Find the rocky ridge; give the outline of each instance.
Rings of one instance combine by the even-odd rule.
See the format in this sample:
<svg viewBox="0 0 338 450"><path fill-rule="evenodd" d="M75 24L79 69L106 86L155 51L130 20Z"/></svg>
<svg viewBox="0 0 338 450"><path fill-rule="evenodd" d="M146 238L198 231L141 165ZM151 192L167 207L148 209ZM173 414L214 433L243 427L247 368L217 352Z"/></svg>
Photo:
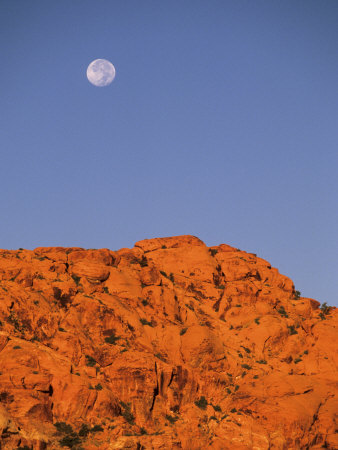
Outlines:
<svg viewBox="0 0 338 450"><path fill-rule="evenodd" d="M38 248L34 250L0 250L0 449L58 449L64 447L79 449L257 449L301 449L338 448L335 420L337 406L337 309L327 307L312 299L300 297L292 281L259 257L224 244L209 248L193 235L139 241L132 249L108 250L85 250L81 248Z"/></svg>

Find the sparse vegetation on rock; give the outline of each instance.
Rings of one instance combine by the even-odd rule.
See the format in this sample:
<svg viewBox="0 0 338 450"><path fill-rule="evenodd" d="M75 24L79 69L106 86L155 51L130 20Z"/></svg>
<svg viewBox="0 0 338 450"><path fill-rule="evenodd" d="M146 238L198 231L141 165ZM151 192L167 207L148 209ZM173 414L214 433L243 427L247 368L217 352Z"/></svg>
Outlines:
<svg viewBox="0 0 338 450"><path fill-rule="evenodd" d="M5 449L28 448L101 448L108 442L118 446L128 445L132 448L172 448L193 449L197 441L200 448L235 448L239 441L248 448L310 448L314 445L329 448L338 448L334 417L336 410L334 385L337 381L337 354L336 345L337 309L301 296L291 281L262 259L224 244L210 248L193 235L140 241L131 249L112 251L107 249L53 248L14 251L0 250L0 425L0 446Z"/></svg>

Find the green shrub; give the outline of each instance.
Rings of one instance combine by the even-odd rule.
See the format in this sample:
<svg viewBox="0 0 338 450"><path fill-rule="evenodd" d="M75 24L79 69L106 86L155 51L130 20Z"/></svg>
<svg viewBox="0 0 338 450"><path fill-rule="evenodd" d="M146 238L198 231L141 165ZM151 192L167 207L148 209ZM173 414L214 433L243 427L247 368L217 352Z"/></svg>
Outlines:
<svg viewBox="0 0 338 450"><path fill-rule="evenodd" d="M72 273L72 278L77 286L81 283L80 282L81 277L77 276L73 274Z"/></svg>
<svg viewBox="0 0 338 450"><path fill-rule="evenodd" d="M116 345L117 341L121 338L114 335L116 334L112 333L110 336L105 338L105 342L110 344L112 345Z"/></svg>
<svg viewBox="0 0 338 450"><path fill-rule="evenodd" d="M81 443L81 440L77 434L78 433L72 433L67 435L62 438L59 442L59 444L63 447L75 448L75 447Z"/></svg>
<svg viewBox="0 0 338 450"><path fill-rule="evenodd" d="M284 306L280 306L280 308L276 311L283 317L288 318L288 315L285 310Z"/></svg>
<svg viewBox="0 0 338 450"><path fill-rule="evenodd" d="M105 430L101 427L103 426L98 425L94 425L90 430L91 433L100 432L104 431Z"/></svg>
<svg viewBox="0 0 338 450"><path fill-rule="evenodd" d="M237 409L235 408L233 408L229 411L232 413L236 413L237 411Z"/></svg>
<svg viewBox="0 0 338 450"><path fill-rule="evenodd" d="M252 351L248 348L244 346L240 346L245 350L246 353L250 354L251 352Z"/></svg>
<svg viewBox="0 0 338 450"><path fill-rule="evenodd" d="M259 319L260 318L255 318L254 320L257 325L259 325L260 324Z"/></svg>
<svg viewBox="0 0 338 450"><path fill-rule="evenodd" d="M320 307L321 313L324 315L328 315L333 307L330 306L329 307L325 301Z"/></svg>
<svg viewBox="0 0 338 450"><path fill-rule="evenodd" d="M135 418L131 411L131 407L130 403L126 403L121 401L120 403L123 409L123 410L121 413L121 414L129 424L134 425L135 423Z"/></svg>
<svg viewBox="0 0 338 450"><path fill-rule="evenodd" d="M103 289L104 293L109 294L109 290L108 287L104 286L106 287L103 287Z"/></svg>
<svg viewBox="0 0 338 450"><path fill-rule="evenodd" d="M297 364L303 360L300 358L296 358L294 361L295 364Z"/></svg>
<svg viewBox="0 0 338 450"><path fill-rule="evenodd" d="M163 356L162 354L158 353L157 353L153 355L164 362L166 362L166 360Z"/></svg>
<svg viewBox="0 0 338 450"><path fill-rule="evenodd" d="M235 385L234 391L236 392L239 388L239 385Z"/></svg>
<svg viewBox="0 0 338 450"><path fill-rule="evenodd" d="M20 349L22 348L18 345L17 345L12 348L14 349Z"/></svg>
<svg viewBox="0 0 338 450"><path fill-rule="evenodd" d="M95 386L96 391L97 389L98 391L103 389L102 385L99 383Z"/></svg>
<svg viewBox="0 0 338 450"><path fill-rule="evenodd" d="M143 254L141 260L139 260L139 263L141 267L145 267L148 266L148 262L146 257Z"/></svg>
<svg viewBox="0 0 338 450"><path fill-rule="evenodd" d="M293 325L289 325L291 326L288 326L290 336L291 335L293 335L298 334L298 333L294 326Z"/></svg>
<svg viewBox="0 0 338 450"><path fill-rule="evenodd" d="M301 292L298 290L297 289L294 293L294 299L298 300L301 296Z"/></svg>
<svg viewBox="0 0 338 450"><path fill-rule="evenodd" d="M57 422L53 424L59 433L69 434L73 433L73 429L72 426L64 422Z"/></svg>
<svg viewBox="0 0 338 450"><path fill-rule="evenodd" d="M142 325L146 325L152 327L152 325L153 327L152 322L150 322L143 318L140 318L140 321Z"/></svg>
<svg viewBox="0 0 338 450"><path fill-rule="evenodd" d="M210 252L212 257L214 257L218 252L218 250L216 249L209 249L209 253Z"/></svg>
<svg viewBox="0 0 338 450"><path fill-rule="evenodd" d="M213 409L217 412L222 412L222 410L220 406L218 405L212 405Z"/></svg>
<svg viewBox="0 0 338 450"><path fill-rule="evenodd" d="M174 424L179 418L180 417L176 416L167 415L165 416L168 421L172 424Z"/></svg>
<svg viewBox="0 0 338 450"><path fill-rule="evenodd" d="M242 364L241 366L246 369L248 370L252 369L250 368L252 367L247 364Z"/></svg>
<svg viewBox="0 0 338 450"><path fill-rule="evenodd" d="M85 355L86 359L86 365L90 367L94 367L96 364L96 360L92 357L89 355Z"/></svg>
<svg viewBox="0 0 338 450"><path fill-rule="evenodd" d="M206 408L208 404L208 403L204 396L201 396L199 400L195 401L195 405L201 409L204 410L206 410Z"/></svg>
<svg viewBox="0 0 338 450"><path fill-rule="evenodd" d="M184 328L180 330L180 334L181 336L185 334L188 328Z"/></svg>
<svg viewBox="0 0 338 450"><path fill-rule="evenodd" d="M257 360L256 362L259 364L267 364L267 361L265 360Z"/></svg>
<svg viewBox="0 0 338 450"><path fill-rule="evenodd" d="M87 424L82 424L78 434L80 435L78 436L85 437L83 438L87 437L90 431L90 429Z"/></svg>

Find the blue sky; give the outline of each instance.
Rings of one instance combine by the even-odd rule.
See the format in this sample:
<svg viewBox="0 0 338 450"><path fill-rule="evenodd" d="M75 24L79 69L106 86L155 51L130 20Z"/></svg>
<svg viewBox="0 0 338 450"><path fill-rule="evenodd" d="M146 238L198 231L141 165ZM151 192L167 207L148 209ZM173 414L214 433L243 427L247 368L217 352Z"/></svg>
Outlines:
<svg viewBox="0 0 338 450"><path fill-rule="evenodd" d="M1 59L0 84L0 126L2 213L0 223L0 247L13 249L55 245L118 249L132 246L139 239L185 234L197 235L208 245L227 243L265 258L293 281L302 294L338 306L338 207L338 2L334 0L289 0L279 1L219 0L160 1L136 0L57 0L2 0L0 4L0 37ZM96 58L106 58L116 66L116 78L110 86L98 89L87 81L87 65Z"/></svg>

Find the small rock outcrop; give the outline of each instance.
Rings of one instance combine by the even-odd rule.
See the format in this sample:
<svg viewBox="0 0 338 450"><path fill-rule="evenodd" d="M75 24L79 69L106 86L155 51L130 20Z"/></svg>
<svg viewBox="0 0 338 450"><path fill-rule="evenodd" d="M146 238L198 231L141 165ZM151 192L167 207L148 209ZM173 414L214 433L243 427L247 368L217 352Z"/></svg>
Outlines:
<svg viewBox="0 0 338 450"><path fill-rule="evenodd" d="M254 255L226 245L208 247L193 235L139 241L132 249L123 248L117 251L59 247L12 251L0 250L0 449L57 449L66 447L76 449L252 449L338 449L337 418L337 309L301 296L290 279L282 275L266 261Z"/></svg>

